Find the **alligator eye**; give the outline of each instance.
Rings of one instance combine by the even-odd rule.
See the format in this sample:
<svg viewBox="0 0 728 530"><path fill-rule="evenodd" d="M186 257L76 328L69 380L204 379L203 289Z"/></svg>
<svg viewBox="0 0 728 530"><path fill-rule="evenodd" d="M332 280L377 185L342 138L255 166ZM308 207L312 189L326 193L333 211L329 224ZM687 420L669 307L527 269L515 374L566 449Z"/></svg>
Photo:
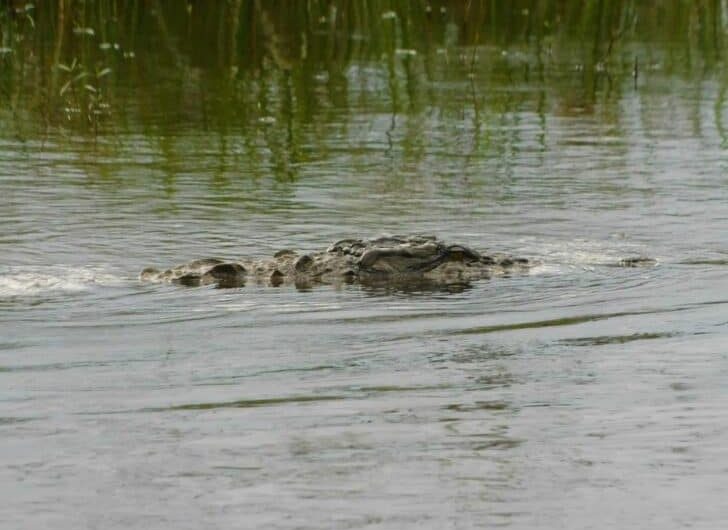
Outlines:
<svg viewBox="0 0 728 530"><path fill-rule="evenodd" d="M469 261L477 261L481 259L481 255L475 251L465 246L455 244L457 245L451 245L447 247L448 257L448 261L456 261L460 262Z"/></svg>

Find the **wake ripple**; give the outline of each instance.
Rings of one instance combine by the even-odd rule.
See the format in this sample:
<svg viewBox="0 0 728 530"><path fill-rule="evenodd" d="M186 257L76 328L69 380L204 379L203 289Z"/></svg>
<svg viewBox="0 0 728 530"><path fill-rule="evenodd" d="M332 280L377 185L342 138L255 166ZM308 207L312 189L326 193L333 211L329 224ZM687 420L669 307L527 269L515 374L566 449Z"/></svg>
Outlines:
<svg viewBox="0 0 728 530"><path fill-rule="evenodd" d="M87 291L96 286L108 286L121 285L123 280L102 267L59 266L32 266L0 268L0 298L28 297L51 293L73 293Z"/></svg>

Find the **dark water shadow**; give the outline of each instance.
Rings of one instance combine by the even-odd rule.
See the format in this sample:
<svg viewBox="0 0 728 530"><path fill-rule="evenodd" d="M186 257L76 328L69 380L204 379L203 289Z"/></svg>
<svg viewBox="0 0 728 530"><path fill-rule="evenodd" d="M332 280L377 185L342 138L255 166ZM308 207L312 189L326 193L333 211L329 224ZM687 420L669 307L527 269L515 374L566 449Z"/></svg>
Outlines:
<svg viewBox="0 0 728 530"><path fill-rule="evenodd" d="M346 396L331 395L313 396L302 395L276 398L249 399L221 402L216 402L194 403L164 407L153 407L141 409L138 412L159 412L174 411L197 410L209 410L225 408L251 408L282 405L288 404L333 401L347 399Z"/></svg>
<svg viewBox="0 0 728 530"><path fill-rule="evenodd" d="M702 259L698 258L698 259L685 260L677 262L678 265L699 265L722 266L728 266L728 258L707 259Z"/></svg>
<svg viewBox="0 0 728 530"><path fill-rule="evenodd" d="M635 341L650 340L675 337L680 335L680 333L672 332L656 332L652 333L636 333L628 335L620 335L573 338L557 340L555 344L573 346L595 346L615 344L623 344Z"/></svg>
<svg viewBox="0 0 728 530"><path fill-rule="evenodd" d="M418 279L406 281L400 280L391 281L379 280L368 280L361 283L361 292L368 296L375 297L398 295L407 295L415 296L422 295L429 296L433 294L441 294L446 295L463 293L473 289L473 283L464 281L452 282L440 282L422 278Z"/></svg>
<svg viewBox="0 0 728 530"><path fill-rule="evenodd" d="M23 417L0 417L0 428L6 426L19 424L28 422L39 419L41 418Z"/></svg>

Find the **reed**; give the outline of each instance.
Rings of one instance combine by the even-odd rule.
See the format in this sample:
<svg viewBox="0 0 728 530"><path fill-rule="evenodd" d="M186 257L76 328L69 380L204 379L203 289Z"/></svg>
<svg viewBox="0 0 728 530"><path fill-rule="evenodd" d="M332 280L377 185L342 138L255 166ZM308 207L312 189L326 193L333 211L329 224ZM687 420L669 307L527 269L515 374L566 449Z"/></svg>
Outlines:
<svg viewBox="0 0 728 530"><path fill-rule="evenodd" d="M62 127L98 135L139 122L153 124L161 111L174 120L213 121L217 124L287 122L310 123L314 115L344 109L353 98L368 98L366 64L385 77L393 114L418 112L425 106L448 105L426 90L427 84L452 76L472 79L469 98L477 98L485 83L523 83L524 67L530 83L552 84L563 77L563 65L570 65L584 87L593 93L633 78L636 83L646 67L658 63L667 74L689 76L714 70L724 71L724 48L728 27L727 0L675 1L601 0L577 1L557 0L470 0L461 2L372 0L339 3L325 0L236 0L225 2L184 2L177 0L42 0L35 2L5 1L0 8L0 110L27 127L48 128ZM518 61L501 59L500 52L521 57Z"/></svg>

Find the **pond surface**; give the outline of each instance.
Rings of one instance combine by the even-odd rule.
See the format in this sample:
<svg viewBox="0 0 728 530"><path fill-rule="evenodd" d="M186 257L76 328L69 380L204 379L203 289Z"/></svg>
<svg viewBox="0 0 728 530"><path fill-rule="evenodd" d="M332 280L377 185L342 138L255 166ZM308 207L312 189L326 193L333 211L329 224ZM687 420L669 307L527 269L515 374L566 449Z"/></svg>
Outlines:
<svg viewBox="0 0 728 530"><path fill-rule="evenodd" d="M0 519L7 528L580 528L721 528L728 519L728 122L726 68L663 43L629 42L612 65L584 63L573 50L555 49L544 64L532 45L462 42L447 36L462 29L450 20L430 49L394 39L389 53L372 57L367 33L354 35L362 52L327 66L315 61L228 75L205 65L165 63L154 71L154 49L137 49L140 78L110 88L111 114L97 133L69 124L36 131L36 114L2 111L0 141ZM445 240L532 258L539 264L529 273L440 290L377 289L353 285L307 289L250 285L235 290L140 283L137 273L146 266L171 266L198 257L268 256L283 248L319 250L338 238L432 232ZM642 255L657 259L656 267L616 267L621 258ZM383 23L402 15L385 10Z"/></svg>

